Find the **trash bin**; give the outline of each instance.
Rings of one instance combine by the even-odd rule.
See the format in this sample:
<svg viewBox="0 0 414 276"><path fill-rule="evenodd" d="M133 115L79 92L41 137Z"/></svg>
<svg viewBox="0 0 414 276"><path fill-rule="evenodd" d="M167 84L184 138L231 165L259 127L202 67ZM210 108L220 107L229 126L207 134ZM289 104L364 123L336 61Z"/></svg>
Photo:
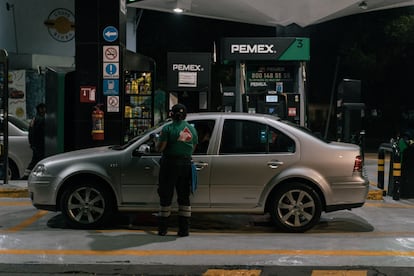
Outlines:
<svg viewBox="0 0 414 276"><path fill-rule="evenodd" d="M411 144L411 145L406 148L403 152L402 156L401 173L400 196L400 198L414 198L414 169L413 171L414 165L414 145Z"/></svg>

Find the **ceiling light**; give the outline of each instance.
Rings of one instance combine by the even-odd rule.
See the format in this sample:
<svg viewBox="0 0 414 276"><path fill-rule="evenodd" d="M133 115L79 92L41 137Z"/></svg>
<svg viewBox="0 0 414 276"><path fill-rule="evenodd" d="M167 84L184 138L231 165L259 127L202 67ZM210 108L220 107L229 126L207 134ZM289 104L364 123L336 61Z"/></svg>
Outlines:
<svg viewBox="0 0 414 276"><path fill-rule="evenodd" d="M368 8L368 5L366 1L361 1L363 2L360 2L358 6L359 6L360 9L365 10Z"/></svg>
<svg viewBox="0 0 414 276"><path fill-rule="evenodd" d="M178 8L174 8L173 11L176 13L181 13L185 11L181 8L177 7Z"/></svg>
<svg viewBox="0 0 414 276"><path fill-rule="evenodd" d="M191 10L191 8L192 0L176 0L176 4L173 9L174 12L177 13L181 13L186 12Z"/></svg>

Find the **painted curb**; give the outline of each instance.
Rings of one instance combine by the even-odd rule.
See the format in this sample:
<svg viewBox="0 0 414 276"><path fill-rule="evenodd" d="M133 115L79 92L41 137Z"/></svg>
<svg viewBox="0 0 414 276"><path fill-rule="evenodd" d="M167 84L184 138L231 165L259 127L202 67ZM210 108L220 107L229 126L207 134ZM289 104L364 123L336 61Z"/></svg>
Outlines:
<svg viewBox="0 0 414 276"><path fill-rule="evenodd" d="M16 198L29 197L29 193L27 188L0 188L0 198Z"/></svg>
<svg viewBox="0 0 414 276"><path fill-rule="evenodd" d="M382 190L371 190L368 192L367 199L368 200L383 200L384 191Z"/></svg>

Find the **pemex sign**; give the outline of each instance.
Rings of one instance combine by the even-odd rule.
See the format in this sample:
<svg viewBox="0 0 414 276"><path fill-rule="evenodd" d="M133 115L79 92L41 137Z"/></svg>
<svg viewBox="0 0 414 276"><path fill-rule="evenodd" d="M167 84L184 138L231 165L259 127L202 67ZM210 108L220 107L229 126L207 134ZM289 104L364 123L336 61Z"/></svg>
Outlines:
<svg viewBox="0 0 414 276"><path fill-rule="evenodd" d="M222 55L221 58L223 62L227 61L244 60L270 60L293 61L306 61L310 59L310 45L309 38L305 38L285 37L281 38L267 37L247 37L245 38L223 38L221 50Z"/></svg>

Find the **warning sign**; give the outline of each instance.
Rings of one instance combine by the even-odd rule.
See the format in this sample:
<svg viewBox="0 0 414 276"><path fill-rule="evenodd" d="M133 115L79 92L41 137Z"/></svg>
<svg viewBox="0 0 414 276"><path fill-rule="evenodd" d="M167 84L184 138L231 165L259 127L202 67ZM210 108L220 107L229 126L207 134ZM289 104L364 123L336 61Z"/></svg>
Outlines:
<svg viewBox="0 0 414 276"><path fill-rule="evenodd" d="M119 46L114 46L110 45L112 46L103 46L103 61L106 62L119 62Z"/></svg>
<svg viewBox="0 0 414 276"><path fill-rule="evenodd" d="M119 112L119 96L108 96L107 99L107 112Z"/></svg>

